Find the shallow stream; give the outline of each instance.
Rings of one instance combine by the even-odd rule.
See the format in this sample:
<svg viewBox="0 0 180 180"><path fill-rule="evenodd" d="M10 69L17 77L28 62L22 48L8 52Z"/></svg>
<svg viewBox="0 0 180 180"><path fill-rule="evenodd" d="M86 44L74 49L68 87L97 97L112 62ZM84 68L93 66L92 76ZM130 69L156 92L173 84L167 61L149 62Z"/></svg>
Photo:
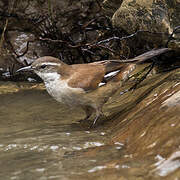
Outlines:
<svg viewBox="0 0 180 180"><path fill-rule="evenodd" d="M79 108L72 110L52 99L47 93L42 85L23 83L0 82L0 175L0 179L10 179L14 180L18 179L33 180L59 179L63 180L76 179L120 180L167 179L180 180L180 174L180 89L179 72L175 71L150 78L143 82L139 88L132 92L121 95L121 91L128 87L124 87L112 97L104 107L104 111L107 118L106 122L93 129L89 129L84 125L77 122L85 116Z"/></svg>

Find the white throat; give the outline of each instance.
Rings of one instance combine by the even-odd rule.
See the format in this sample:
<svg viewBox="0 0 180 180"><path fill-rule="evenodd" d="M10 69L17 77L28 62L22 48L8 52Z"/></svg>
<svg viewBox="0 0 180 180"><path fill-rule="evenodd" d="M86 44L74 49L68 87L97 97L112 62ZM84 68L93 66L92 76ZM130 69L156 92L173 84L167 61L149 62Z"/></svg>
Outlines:
<svg viewBox="0 0 180 180"><path fill-rule="evenodd" d="M55 73L47 73L41 74L41 76L44 81L46 88L46 89L51 96L59 102L61 102L71 106L78 103L80 98L84 92L81 88L73 88L69 87L68 82L68 80L63 80L60 75L54 72ZM75 97L77 98L74 98Z"/></svg>
<svg viewBox="0 0 180 180"><path fill-rule="evenodd" d="M37 75L42 78L45 83L46 85L46 83L50 83L51 81L55 81L59 79L60 79L61 75L56 72L48 72L50 73L46 72L47 73L41 72L36 72Z"/></svg>

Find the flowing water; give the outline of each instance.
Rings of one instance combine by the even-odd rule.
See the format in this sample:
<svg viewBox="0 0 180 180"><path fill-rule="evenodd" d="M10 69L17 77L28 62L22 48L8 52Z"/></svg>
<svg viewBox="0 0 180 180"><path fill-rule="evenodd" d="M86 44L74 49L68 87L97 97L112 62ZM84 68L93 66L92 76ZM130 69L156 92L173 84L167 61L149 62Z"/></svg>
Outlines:
<svg viewBox="0 0 180 180"><path fill-rule="evenodd" d="M25 83L20 83L0 82L0 89L0 180L11 179L35 180L58 179L62 180L77 179L119 180L167 179L180 180L180 117L180 90L179 73L174 74L168 73L145 81L137 90L120 95L121 90L113 97L109 100L104 109L107 119L105 123L93 129L88 129L88 125L77 122L84 117L84 113L77 107L77 109L70 109L62 104L58 103L49 96L42 85L38 85Z"/></svg>

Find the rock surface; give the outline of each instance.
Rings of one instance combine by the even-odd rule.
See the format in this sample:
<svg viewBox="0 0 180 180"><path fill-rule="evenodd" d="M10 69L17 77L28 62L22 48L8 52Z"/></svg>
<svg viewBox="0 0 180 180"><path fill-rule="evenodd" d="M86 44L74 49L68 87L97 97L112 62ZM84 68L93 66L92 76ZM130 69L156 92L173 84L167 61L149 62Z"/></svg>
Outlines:
<svg viewBox="0 0 180 180"><path fill-rule="evenodd" d="M130 34L132 34L139 30L153 32L149 34L148 33L139 37L143 40L146 40L149 44L153 43L154 46L161 45L165 45L167 42L168 37L176 26L179 26L179 22L177 20L179 16L179 10L180 4L178 0L174 0L173 2L165 1L158 1L150 0L152 1L136 0L137 1L129 0L124 0L122 4L120 5L119 9L115 11L112 18L112 22L114 26L124 30L125 31ZM179 34L175 34L176 38ZM179 47L178 43L174 43ZM156 35L152 34L152 33L157 33Z"/></svg>

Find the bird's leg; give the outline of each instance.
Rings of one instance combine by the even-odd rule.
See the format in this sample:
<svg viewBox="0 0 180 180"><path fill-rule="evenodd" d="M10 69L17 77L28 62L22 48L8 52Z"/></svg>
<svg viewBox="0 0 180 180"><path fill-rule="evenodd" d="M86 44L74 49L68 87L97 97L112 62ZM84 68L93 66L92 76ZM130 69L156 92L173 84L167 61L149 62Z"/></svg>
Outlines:
<svg viewBox="0 0 180 180"><path fill-rule="evenodd" d="M80 122L85 121L89 119L93 113L94 109L92 107L88 106L82 106L82 108L85 112L86 113L86 117L83 119L78 122Z"/></svg>
<svg viewBox="0 0 180 180"><path fill-rule="evenodd" d="M92 124L91 124L90 128L94 127L98 119L102 116L104 116L102 110L102 108L97 108L96 111L96 116Z"/></svg>
<svg viewBox="0 0 180 180"><path fill-rule="evenodd" d="M85 111L86 115L85 119L78 121L81 122L86 121L91 119L92 115L93 115L94 118L93 112L95 115L95 117L92 124L91 124L89 128L93 128L96 124L99 118L103 116L104 116L102 111L102 107L100 107L96 108L96 109L90 106L82 106L82 109Z"/></svg>

